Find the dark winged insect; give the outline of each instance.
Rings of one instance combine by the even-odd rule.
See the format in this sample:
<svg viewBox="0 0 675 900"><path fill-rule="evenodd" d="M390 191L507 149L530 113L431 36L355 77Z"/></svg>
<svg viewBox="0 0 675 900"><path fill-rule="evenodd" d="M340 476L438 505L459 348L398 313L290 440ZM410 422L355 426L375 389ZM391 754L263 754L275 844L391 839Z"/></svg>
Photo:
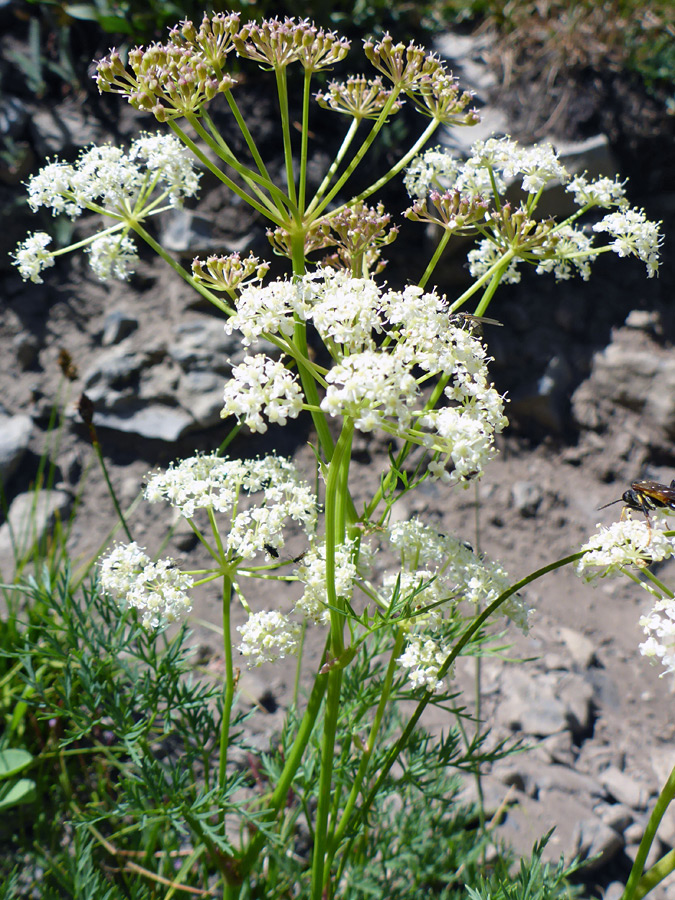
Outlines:
<svg viewBox="0 0 675 900"><path fill-rule="evenodd" d="M502 323L497 320L491 318L459 312L449 314L449 322L453 325L460 327L466 327L467 330L474 332L480 336L482 333L482 325L491 325L502 326Z"/></svg>
<svg viewBox="0 0 675 900"><path fill-rule="evenodd" d="M636 481L631 484L631 488L624 492L621 498L601 507L603 509L616 503L623 502L627 508L643 513L649 525L649 513L654 510L667 508L675 511L675 479L669 486L653 481Z"/></svg>

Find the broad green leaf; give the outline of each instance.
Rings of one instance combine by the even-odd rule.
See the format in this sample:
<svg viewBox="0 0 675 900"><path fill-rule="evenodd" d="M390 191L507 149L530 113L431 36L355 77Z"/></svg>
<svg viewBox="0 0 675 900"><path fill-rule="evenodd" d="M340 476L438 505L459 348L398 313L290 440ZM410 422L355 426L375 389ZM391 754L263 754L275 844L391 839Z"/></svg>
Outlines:
<svg viewBox="0 0 675 900"><path fill-rule="evenodd" d="M24 803L32 802L36 798L35 787L35 782L29 779L21 779L11 784L0 787L0 811Z"/></svg>
<svg viewBox="0 0 675 900"><path fill-rule="evenodd" d="M32 762L33 758L31 754L25 750L9 748L10 749L0 750L0 779L5 779L17 773L28 766Z"/></svg>

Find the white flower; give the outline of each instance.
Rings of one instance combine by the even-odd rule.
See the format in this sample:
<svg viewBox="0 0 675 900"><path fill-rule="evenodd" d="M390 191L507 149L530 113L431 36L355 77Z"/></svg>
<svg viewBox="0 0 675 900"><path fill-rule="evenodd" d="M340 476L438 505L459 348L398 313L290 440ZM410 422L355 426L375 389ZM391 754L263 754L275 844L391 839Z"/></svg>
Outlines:
<svg viewBox="0 0 675 900"><path fill-rule="evenodd" d="M278 280L265 286L251 285L245 288L235 302L236 312L225 324L225 332L231 334L235 329L243 333L242 344L248 345L254 342L264 333L285 335L290 337L294 332L296 314L303 321L306 317L306 305L303 300L300 283L283 280Z"/></svg>
<svg viewBox="0 0 675 900"><path fill-rule="evenodd" d="M302 480L293 464L288 460L272 455L256 460L239 461L211 455L197 455L172 466L164 473L153 475L148 479L145 495L150 502L166 500L186 518L192 519L200 508L233 515L224 544L225 552L232 556L247 559L271 549L278 551L283 548L285 541L283 531L289 518L294 520L309 534L313 534L316 521L316 500L309 486ZM242 492L246 495L262 494L258 505L248 509L239 509L239 499Z"/></svg>
<svg viewBox="0 0 675 900"><path fill-rule="evenodd" d="M403 668L408 669L408 679L413 690L423 687L432 693L437 694L443 691L444 683L438 676L438 672L449 655L450 649L446 645L431 638L415 635L408 638L404 652L396 661Z"/></svg>
<svg viewBox="0 0 675 900"><path fill-rule="evenodd" d="M121 148L107 144L102 146L94 146L82 152L75 165L70 181L70 188L78 204L82 208L92 203L98 203L110 211L123 212L138 194L144 182L144 177L140 166L129 158Z"/></svg>
<svg viewBox="0 0 675 900"><path fill-rule="evenodd" d="M659 265L659 248L663 241L663 236L659 231L660 222L653 222L647 219L643 210L627 209L608 214L592 227L595 232L607 232L616 239L608 246L621 257L634 255L644 262L647 267L648 277L652 277L657 273Z"/></svg>
<svg viewBox="0 0 675 900"><path fill-rule="evenodd" d="M404 362L395 355L372 350L353 354L332 368L325 377L329 384L320 408L331 416L341 415L353 418L355 427L364 432L372 431L387 420L394 420L396 429L407 429L412 422L412 412L418 398L419 390L415 379Z"/></svg>
<svg viewBox="0 0 675 900"><path fill-rule="evenodd" d="M554 255L548 259L542 259L536 268L536 274L542 274L548 272L553 273L557 281L568 280L573 274L574 266L584 281L589 279L591 271L591 262L597 254L592 248L592 239L581 231L570 226L563 226L551 235L558 240L553 249Z"/></svg>
<svg viewBox="0 0 675 900"><path fill-rule="evenodd" d="M282 613L275 611L265 611L251 614L245 624L237 628L243 638L239 648L241 654L250 658L247 663L251 666L259 666L267 662L274 662L278 660L297 653L299 648L302 629L299 623L293 623Z"/></svg>
<svg viewBox="0 0 675 900"><path fill-rule="evenodd" d="M330 348L331 342L341 345L343 354L374 348L373 333L381 333L383 325L380 310L380 291L373 279L352 277L345 272L329 269L320 269L303 278L304 299L309 308L307 313L325 344Z"/></svg>
<svg viewBox="0 0 675 900"><path fill-rule="evenodd" d="M127 545L119 545L105 558L100 563L100 578L103 588L113 596L142 613L142 625L147 628L157 628L184 619L192 608L187 592L193 587L192 577L178 569L172 559L164 559L153 562L135 542Z"/></svg>
<svg viewBox="0 0 675 900"><path fill-rule="evenodd" d="M149 134L145 133L131 144L129 156L132 160L139 158L144 160L148 170L159 177L169 191L170 204L175 207L182 207L184 198L195 196L198 191L200 175L195 171L192 156L186 147L173 135Z"/></svg>
<svg viewBox="0 0 675 900"><path fill-rule="evenodd" d="M14 263L17 267L21 276L25 280L29 279L35 283L44 283L39 273L46 268L54 266L54 259L52 253L46 250L47 245L52 241L51 235L41 232L36 232L19 244L14 254Z"/></svg>
<svg viewBox="0 0 675 900"><path fill-rule="evenodd" d="M296 571L297 579L304 584L304 593L297 603L295 609L315 624L326 625L330 623L330 611L327 604L326 569L326 548L324 543L314 547L306 553ZM343 544L335 547L335 593L337 597L350 599L357 574L357 568L352 559L353 548L352 544Z"/></svg>
<svg viewBox="0 0 675 900"><path fill-rule="evenodd" d="M574 200L577 205L583 207L588 205L609 208L613 206L625 207L628 202L625 197L625 183L608 177L601 177L589 182L584 175L575 176L566 187L567 191L574 194Z"/></svg>
<svg viewBox="0 0 675 900"><path fill-rule="evenodd" d="M557 153L551 144L536 145L529 147L523 147L508 137L498 139L494 138L477 141L472 148L472 156L468 163L475 165L489 166L506 181L512 181L522 175L522 189L527 193L536 193L548 184L555 182L566 183L569 179L569 174L559 160Z"/></svg>
<svg viewBox="0 0 675 900"><path fill-rule="evenodd" d="M27 184L29 206L34 213L41 207L51 208L53 216L64 213L75 219L82 210L82 205L72 197L71 183L74 169L71 165L57 161L46 165L35 175L31 176Z"/></svg>
<svg viewBox="0 0 675 900"><path fill-rule="evenodd" d="M647 640L639 645L640 653L654 662L660 661L665 668L662 676L669 673L675 673L675 601L671 598L660 598L655 604L649 615L641 617L639 623L647 636Z"/></svg>
<svg viewBox="0 0 675 900"><path fill-rule="evenodd" d="M404 181L405 188L409 196L413 199L423 199L434 189L445 190L454 185L460 168L460 162L439 147L427 150L413 159L405 174Z"/></svg>
<svg viewBox="0 0 675 900"><path fill-rule="evenodd" d="M101 281L106 281L111 278L117 278L121 280L127 280L134 271L134 265L139 261L134 240L127 235L113 234L106 234L96 238L87 249L91 268Z"/></svg>
<svg viewBox="0 0 675 900"><path fill-rule="evenodd" d="M399 552L403 571L412 572L418 585L428 582L432 576L436 580L423 588L423 597L429 589L440 599L452 596L455 602L463 600L485 608L510 588L511 582L507 573L499 563L477 555L469 545L450 535L440 534L414 517L408 521L395 523L389 528L388 536L391 547ZM532 611L521 597L514 595L499 607L499 613L506 616L527 634ZM423 602L420 606L429 605Z"/></svg>
<svg viewBox="0 0 675 900"><path fill-rule="evenodd" d="M484 239L479 242L477 247L471 250L467 255L469 266L469 272L474 279L478 279L484 274L503 257L504 252L488 239ZM520 261L518 257L513 257L502 277L502 282L516 284L520 282L521 276L518 266Z"/></svg>
<svg viewBox="0 0 675 900"><path fill-rule="evenodd" d="M598 525L599 531L594 534L581 549L586 553L577 564L576 571L588 581L594 578L619 575L625 566L636 566L643 569L652 563L665 559L672 555L674 550L673 539L666 537L661 529L653 524L651 528L643 521L627 516L622 520L613 523L608 527Z"/></svg>
<svg viewBox="0 0 675 900"><path fill-rule="evenodd" d="M275 361L261 353L255 356L246 356L243 363L233 368L231 380L226 384L224 391L224 405L221 415L222 419L234 414L239 421L243 421L253 432L267 432L267 425L262 416L263 412L270 422L285 425L288 418L297 418L303 407L303 396L301 388L294 377L281 361Z"/></svg>

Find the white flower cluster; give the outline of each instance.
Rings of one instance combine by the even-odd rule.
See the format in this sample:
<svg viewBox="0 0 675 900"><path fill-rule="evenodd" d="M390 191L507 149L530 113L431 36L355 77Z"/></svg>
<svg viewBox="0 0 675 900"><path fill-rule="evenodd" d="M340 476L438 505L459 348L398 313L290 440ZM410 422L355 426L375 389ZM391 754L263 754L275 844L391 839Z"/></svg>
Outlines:
<svg viewBox="0 0 675 900"><path fill-rule="evenodd" d="M647 220L643 211L629 208L625 193L625 182L605 177L590 180L584 175L571 176L560 161L554 148L549 143L525 148L507 137L499 139L478 140L472 147L469 158L463 161L452 158L437 148L422 154L413 161L406 174L405 185L410 196L417 201L426 198L433 189L454 189L470 199L492 197L495 191L502 195L508 183L518 181L523 191L536 201L536 195L549 184L563 184L581 209L618 207L617 211L609 214L593 226L595 233L607 232L616 239L607 246L620 256L634 255L646 264L649 278L656 274L659 263L659 249L663 240L658 223ZM531 262L543 257L537 266L537 273L552 272L557 279L568 279L575 268L586 280L592 261L602 248L595 248L591 238L582 229L568 225L563 229L555 229L551 236L556 242L531 249ZM468 255L470 274L478 279L498 261L504 252L500 241L485 238ZM516 257L510 261L503 279L504 283L516 283L521 279L517 267L522 258ZM478 229L484 234L491 229L491 213L487 210L484 226Z"/></svg>
<svg viewBox="0 0 675 900"><path fill-rule="evenodd" d="M17 267L22 278L39 284L44 282L39 273L46 268L54 266L54 258L52 253L45 249L52 240L51 236L43 232L36 232L28 237L25 241L19 244L14 254L14 263Z"/></svg>
<svg viewBox="0 0 675 900"><path fill-rule="evenodd" d="M460 161L438 146L427 150L415 157L406 170L404 178L404 186L409 196L413 199L424 199L433 190L443 191L454 186L460 170Z"/></svg>
<svg viewBox="0 0 675 900"><path fill-rule="evenodd" d="M672 538L666 537L662 529L655 524L649 527L646 522L627 517L606 527L598 525L599 531L594 534L581 549L585 554L577 564L576 571L588 581L601 577L620 575L625 567L633 566L644 568L654 562L663 560L673 555L675 545Z"/></svg>
<svg viewBox="0 0 675 900"><path fill-rule="evenodd" d="M639 623L647 636L647 640L639 645L640 653L654 662L661 662L665 669L661 676L670 673L675 673L675 601L671 598L658 599L648 616L642 616Z"/></svg>
<svg viewBox="0 0 675 900"><path fill-rule="evenodd" d="M616 239L608 246L621 257L635 255L646 264L648 277L652 277L657 274L659 263L659 249L663 241L663 236L659 231L659 224L648 220L642 210L630 209L626 209L617 211L606 216L592 227L595 232L606 232Z"/></svg>
<svg viewBox="0 0 675 900"><path fill-rule="evenodd" d="M95 146L83 151L74 164L57 161L50 162L27 181L28 204L35 213L41 206L51 210L53 215L64 214L75 220L86 209L121 220L120 230L126 229L124 222L131 214L137 220L155 213L165 197L172 208L181 206L185 198L194 196L198 189L199 175L195 172L189 152L175 136L144 134L132 143L128 153L112 145ZM90 263L101 281L110 277L127 278L136 259L135 249L131 237L109 234L93 239L90 249ZM44 252L44 235L36 233L19 245L15 254L15 262L22 277L39 283L39 271L54 262Z"/></svg>
<svg viewBox="0 0 675 900"><path fill-rule="evenodd" d="M446 299L412 286L401 292L383 291L370 279L357 279L331 269L321 269L297 282L278 281L264 288L247 288L236 303L237 311L225 327L229 331L239 327L247 344L266 332L290 337L296 317L314 324L336 364L326 374L327 389L320 408L330 416L350 416L359 430L366 432L379 428L425 447L435 459L429 470L433 476L450 482L476 476L494 452L494 435L505 428L504 401L488 381L486 351L475 335L450 323ZM278 364L255 356L227 388L225 414L231 413L261 430L261 415L281 401L283 415L292 416L301 401L295 378ZM445 391L446 407L425 411L420 385L436 375L450 379ZM452 474L445 470L451 464Z"/></svg>
<svg viewBox="0 0 675 900"><path fill-rule="evenodd" d="M330 613L327 604L326 569L326 548L324 543L315 546L306 553L296 571L297 578L304 586L304 592L301 598L297 601L295 610L317 625L327 625L330 621ZM343 544L336 547L335 554L335 595L350 600L357 575L357 568L352 558L353 548L351 544Z"/></svg>
<svg viewBox="0 0 675 900"><path fill-rule="evenodd" d="M127 545L119 545L99 563L101 586L115 598L142 612L142 622L145 628L158 628L184 619L192 608L187 592L194 586L191 576L178 569L172 559L163 559L153 562L143 549L134 542Z"/></svg>
<svg viewBox="0 0 675 900"><path fill-rule="evenodd" d="M243 363L233 368L231 380L227 382L224 391L224 404L221 414L222 419L233 415L248 426L251 431L263 433L267 431L267 424L262 417L262 412L271 423L286 425L288 418L297 418L303 407L303 395L300 386L281 361L275 361L261 354L254 356L246 356Z"/></svg>
<svg viewBox="0 0 675 900"><path fill-rule="evenodd" d="M231 334L235 329L242 333L242 343L246 346L257 341L259 337L265 333L282 335L289 337L293 334L296 315L303 320L305 307L299 282L278 280L265 286L250 285L243 290L236 301L236 313L229 318L224 327L227 334Z"/></svg>
<svg viewBox="0 0 675 900"><path fill-rule="evenodd" d="M245 624L237 628L242 638L239 648L241 654L248 658L248 665L254 667L267 663L271 663L297 653L299 648L302 629L300 624L292 622L288 617L277 611L265 611L251 614Z"/></svg>
<svg viewBox="0 0 675 900"><path fill-rule="evenodd" d="M166 472L150 476L144 494L150 502L167 501L187 519L192 519L200 508L232 514L230 528L223 546L228 555L246 559L270 550L279 551L285 544L283 530L289 518L297 522L309 534L313 534L317 517L315 497L307 483L302 480L293 464L288 460L272 455L259 459L240 461L212 455L197 455L171 466ZM240 493L248 495L262 493L259 504L249 509L239 509Z"/></svg>
<svg viewBox="0 0 675 900"><path fill-rule="evenodd" d="M408 638L404 652L397 660L398 664L403 668L408 670L408 678L411 688L415 690L423 687L432 693L437 694L442 692L444 688L444 681L438 677L439 670L449 655L450 648L441 642L429 637L425 638L418 635L413 635Z"/></svg>
<svg viewBox="0 0 675 900"><path fill-rule="evenodd" d="M134 270L134 266L138 261L135 242L127 235L113 234L100 235L93 241L87 249L91 268L101 281L106 281L112 277L122 280L127 280Z"/></svg>
<svg viewBox="0 0 675 900"><path fill-rule="evenodd" d="M400 553L402 569L416 573L417 582L427 581L431 575L436 579L431 585L425 585L422 597L429 589L440 598L454 597L456 601L465 600L485 608L511 587L511 579L499 563L477 555L469 545L449 535L441 534L415 518L408 521L395 523L390 527L388 535L390 546ZM499 609L500 613L506 616L525 633L529 630L532 611L524 600L517 595L512 595ZM418 605L427 605L426 601Z"/></svg>

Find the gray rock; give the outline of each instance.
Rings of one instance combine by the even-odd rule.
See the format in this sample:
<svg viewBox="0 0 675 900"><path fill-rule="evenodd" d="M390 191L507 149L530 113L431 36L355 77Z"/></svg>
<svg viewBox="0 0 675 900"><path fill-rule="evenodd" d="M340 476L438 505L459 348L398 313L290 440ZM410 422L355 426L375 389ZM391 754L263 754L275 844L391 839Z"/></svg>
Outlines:
<svg viewBox="0 0 675 900"><path fill-rule="evenodd" d="M576 850L586 862L584 869L585 873L598 871L606 866L624 847L623 836L594 816L582 820L577 824L576 839Z"/></svg>
<svg viewBox="0 0 675 900"><path fill-rule="evenodd" d="M114 311L106 316L103 327L103 332L101 341L103 346L109 346L118 344L139 327L139 320L134 316L124 312L118 311Z"/></svg>
<svg viewBox="0 0 675 900"><path fill-rule="evenodd" d="M33 425L31 418L26 415L20 415L10 416L0 413L0 479L4 485L17 469L28 447Z"/></svg>
<svg viewBox="0 0 675 900"><path fill-rule="evenodd" d="M199 316L182 323L173 330L173 338L168 349L169 356L186 372L197 370L215 372L229 375L232 367L230 359L236 364L242 361L245 354L237 334L227 335L224 330L224 319L210 316ZM256 348L253 352L261 352ZM269 345L265 344L265 351Z"/></svg>
<svg viewBox="0 0 675 900"><path fill-rule="evenodd" d="M630 776L616 767L611 766L599 774L599 779L610 795L620 802L634 809L644 809L648 803L649 797L648 789Z"/></svg>
<svg viewBox="0 0 675 900"><path fill-rule="evenodd" d="M624 893L625 885L620 882L612 882L607 886L601 900L621 900Z"/></svg>
<svg viewBox="0 0 675 900"><path fill-rule="evenodd" d="M5 96L0 99L0 136L5 139L10 138L15 139L20 136L28 119L29 114L26 105L17 96Z"/></svg>
<svg viewBox="0 0 675 900"><path fill-rule="evenodd" d="M37 358L39 347L38 339L31 333L21 332L15 336L12 342L16 355L18 365L21 370L25 371L33 366Z"/></svg>
<svg viewBox="0 0 675 900"><path fill-rule="evenodd" d="M94 413L94 424L98 427L110 428L121 432L134 434L146 438L173 442L195 427L196 423L193 417L180 407L147 402L137 398L131 398L125 401L118 402L113 410L106 410Z"/></svg>
<svg viewBox="0 0 675 900"><path fill-rule="evenodd" d="M535 516L543 498L542 490L537 483L529 481L517 481L512 485L511 492L512 501L515 507L522 517L529 518Z"/></svg>
<svg viewBox="0 0 675 900"><path fill-rule="evenodd" d="M214 236L215 224L213 220L185 209L177 209L172 211L163 218L160 241L163 247L170 252L190 257L207 255L212 253L227 254L235 252L244 253L250 249L255 239L253 233L246 233L234 239L224 239L220 236Z"/></svg>
<svg viewBox="0 0 675 900"><path fill-rule="evenodd" d="M588 735L591 729L593 718L593 698L594 694L593 687L580 676L574 673L568 673L561 678L558 690L558 696L565 705L569 729L575 738L581 738Z"/></svg>
<svg viewBox="0 0 675 900"><path fill-rule="evenodd" d="M7 521L0 526L0 567L6 579L16 557L25 556L34 544L44 538L47 533L53 529L57 516L62 520L67 516L73 499L69 493L59 490L43 490L36 494L32 491L20 494L14 499L9 509Z"/></svg>
<svg viewBox="0 0 675 900"><path fill-rule="evenodd" d="M496 721L513 730L519 730L529 735L545 736L565 731L567 727L567 719L565 706L555 695L556 679L541 673L532 674L516 669L507 670L503 672L502 686L503 702L498 705L496 713Z"/></svg>
<svg viewBox="0 0 675 900"><path fill-rule="evenodd" d="M614 803L603 807L599 814L602 821L618 833L623 834L626 841L631 842L627 830L633 826L634 822L634 812L628 807L619 803Z"/></svg>
<svg viewBox="0 0 675 900"><path fill-rule="evenodd" d="M584 671L590 667L595 660L595 645L591 640L581 633L573 629L562 626L559 631L560 636L564 642L573 662L578 669Z"/></svg>
<svg viewBox="0 0 675 900"><path fill-rule="evenodd" d="M87 116L87 105L77 100L72 100L53 105L41 104L32 109L29 122L32 140L38 156L44 158L54 155L62 155L76 148L83 148L97 141L102 134L101 124L93 117Z"/></svg>

